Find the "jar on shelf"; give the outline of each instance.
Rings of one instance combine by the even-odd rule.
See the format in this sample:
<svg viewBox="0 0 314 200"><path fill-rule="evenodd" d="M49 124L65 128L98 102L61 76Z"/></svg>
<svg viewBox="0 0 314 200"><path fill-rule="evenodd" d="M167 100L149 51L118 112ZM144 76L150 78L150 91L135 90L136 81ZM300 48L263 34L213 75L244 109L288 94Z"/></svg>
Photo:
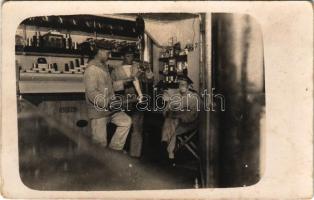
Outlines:
<svg viewBox="0 0 314 200"><path fill-rule="evenodd" d="M177 83L178 83L178 79L176 75L174 82Z"/></svg>
<svg viewBox="0 0 314 200"><path fill-rule="evenodd" d="M160 52L160 56L161 58L165 58L166 56L166 49L164 48L162 48Z"/></svg>
<svg viewBox="0 0 314 200"><path fill-rule="evenodd" d="M164 58L169 58L169 51L166 49L165 48L164 54Z"/></svg>
<svg viewBox="0 0 314 200"><path fill-rule="evenodd" d="M186 75L188 74L188 64L186 60L183 64L183 68L182 73Z"/></svg>
<svg viewBox="0 0 314 200"><path fill-rule="evenodd" d="M183 67L182 62L177 62L177 73L181 73L183 69Z"/></svg>
<svg viewBox="0 0 314 200"><path fill-rule="evenodd" d="M169 57L174 57L174 50L175 49L171 48L169 50Z"/></svg>
<svg viewBox="0 0 314 200"><path fill-rule="evenodd" d="M170 66L169 68L169 72L173 72L173 66Z"/></svg>
<svg viewBox="0 0 314 200"><path fill-rule="evenodd" d="M169 68L169 67L166 63L164 66L164 70L163 70L165 74L168 74Z"/></svg>
<svg viewBox="0 0 314 200"><path fill-rule="evenodd" d="M188 64L186 60L185 62L184 60L182 69L187 69L188 68Z"/></svg>
<svg viewBox="0 0 314 200"><path fill-rule="evenodd" d="M174 82L174 76L170 76L170 83Z"/></svg>

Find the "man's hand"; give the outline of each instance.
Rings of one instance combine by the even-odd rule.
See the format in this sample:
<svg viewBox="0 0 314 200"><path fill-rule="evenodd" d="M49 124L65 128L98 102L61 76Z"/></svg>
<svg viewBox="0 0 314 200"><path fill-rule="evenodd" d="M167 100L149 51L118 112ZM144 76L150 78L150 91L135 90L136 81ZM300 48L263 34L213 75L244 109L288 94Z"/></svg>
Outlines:
<svg viewBox="0 0 314 200"><path fill-rule="evenodd" d="M139 103L143 103L143 95L139 96L137 98Z"/></svg>

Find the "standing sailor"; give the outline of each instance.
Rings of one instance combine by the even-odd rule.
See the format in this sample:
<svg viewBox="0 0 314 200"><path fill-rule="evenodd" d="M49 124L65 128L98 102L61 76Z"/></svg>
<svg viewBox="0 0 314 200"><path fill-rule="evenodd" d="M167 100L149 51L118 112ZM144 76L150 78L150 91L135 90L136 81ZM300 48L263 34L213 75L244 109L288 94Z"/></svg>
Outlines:
<svg viewBox="0 0 314 200"><path fill-rule="evenodd" d="M130 47L126 47L123 49L124 57L122 65L115 67L111 74L111 76L114 82L113 83L115 92L119 92L121 94L131 96L136 96L140 103L142 100L143 96L141 84L144 82L151 81L153 78L153 74L149 66L145 67L144 71L140 68L139 64L134 62L134 50ZM133 124L133 130L131 134L130 147L130 155L134 157L140 157L141 155L143 139L143 125L144 115L143 111L137 110L135 104L131 105L130 106L130 102L128 106L129 112L127 112L131 115Z"/></svg>

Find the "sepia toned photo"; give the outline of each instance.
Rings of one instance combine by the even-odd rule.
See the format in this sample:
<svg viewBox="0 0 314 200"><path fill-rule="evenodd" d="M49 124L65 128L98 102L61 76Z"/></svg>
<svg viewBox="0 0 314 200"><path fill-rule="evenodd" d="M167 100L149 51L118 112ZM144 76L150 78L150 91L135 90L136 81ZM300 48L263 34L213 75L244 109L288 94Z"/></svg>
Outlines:
<svg viewBox="0 0 314 200"><path fill-rule="evenodd" d="M142 13L137 14L39 16L25 19L17 28L15 50L16 54L18 125L19 170L22 182L30 188L40 190L124 190L179 189L217 187L242 187L257 183L261 176L261 138L263 134L263 122L265 115L265 98L262 36L258 23L248 15L229 13L212 13L209 19L205 13ZM213 53L211 59L207 58L205 53L209 47ZM205 27L205 20L210 20L211 27ZM206 46L206 41L211 34L210 46ZM207 62L212 62L209 68Z"/></svg>
<svg viewBox="0 0 314 200"><path fill-rule="evenodd" d="M286 2L188 1L161 1L157 2L143 1L10 1L2 4L1 35L1 101L0 191L3 198L38 199L227 199L309 199L313 194L313 13L311 4L293 1Z"/></svg>

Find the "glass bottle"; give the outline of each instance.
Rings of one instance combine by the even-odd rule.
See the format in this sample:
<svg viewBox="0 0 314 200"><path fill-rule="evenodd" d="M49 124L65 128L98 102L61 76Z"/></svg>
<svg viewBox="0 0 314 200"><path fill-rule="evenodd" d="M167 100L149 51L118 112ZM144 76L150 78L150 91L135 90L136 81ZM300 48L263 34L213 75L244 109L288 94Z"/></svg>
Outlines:
<svg viewBox="0 0 314 200"><path fill-rule="evenodd" d="M68 47L71 51L72 47L72 39L69 33L68 36Z"/></svg>
<svg viewBox="0 0 314 200"><path fill-rule="evenodd" d="M37 32L35 32L35 36L34 34L32 40L33 38L32 42L32 46L34 47L37 47Z"/></svg>

